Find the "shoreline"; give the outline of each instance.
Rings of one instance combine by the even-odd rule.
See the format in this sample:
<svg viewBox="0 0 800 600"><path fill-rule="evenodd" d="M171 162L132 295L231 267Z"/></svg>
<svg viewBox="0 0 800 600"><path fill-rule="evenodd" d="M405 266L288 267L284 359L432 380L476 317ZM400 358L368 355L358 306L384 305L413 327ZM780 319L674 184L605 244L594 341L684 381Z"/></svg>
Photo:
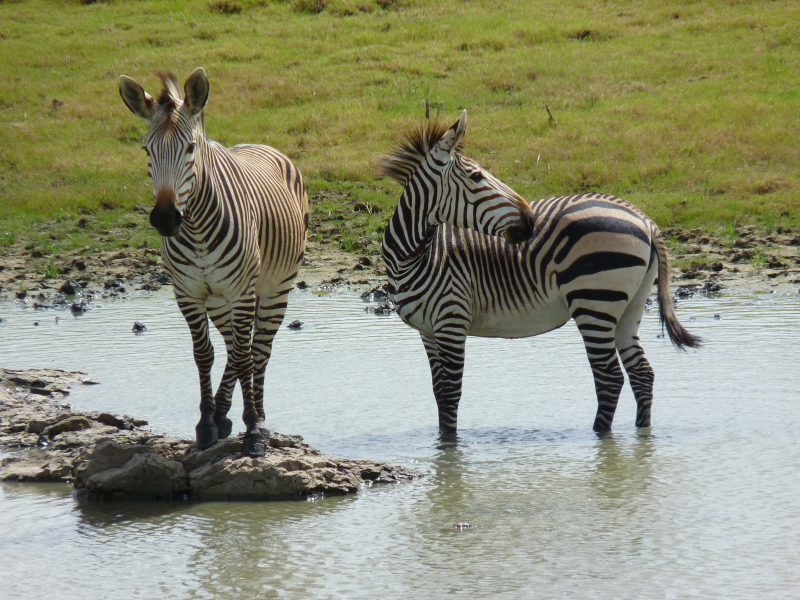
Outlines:
<svg viewBox="0 0 800 600"><path fill-rule="evenodd" d="M56 369L0 369L0 449L12 452L0 459L0 482L61 482L71 484L78 499L276 500L350 494L375 484L397 483L414 479L420 474L403 466L362 459L342 459L329 456L303 442L302 436L269 433L266 457L245 456L242 434L222 440L205 450L198 450L194 442L153 432L146 421L128 416L101 412L75 411L63 400L74 386L96 384L86 373Z"/></svg>

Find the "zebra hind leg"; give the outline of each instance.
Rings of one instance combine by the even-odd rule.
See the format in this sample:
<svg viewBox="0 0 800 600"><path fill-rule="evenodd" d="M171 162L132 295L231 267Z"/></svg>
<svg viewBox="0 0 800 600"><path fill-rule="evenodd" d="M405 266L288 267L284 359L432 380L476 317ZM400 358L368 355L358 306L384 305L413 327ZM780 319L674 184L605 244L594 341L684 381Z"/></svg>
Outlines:
<svg viewBox="0 0 800 600"><path fill-rule="evenodd" d="M589 310L583 313L573 317L583 338L588 358L593 374L598 404L596 416L593 427L595 432L610 431L624 379L619 363L615 343L615 322L601 318L602 313L586 314Z"/></svg>
<svg viewBox="0 0 800 600"><path fill-rule="evenodd" d="M645 354L638 336L639 328L647 299L652 288L657 271L657 263L654 259L650 268L645 276L641 286L631 301L620 319L616 329L616 347L628 376L637 405L636 427L650 427L653 396L654 372Z"/></svg>
<svg viewBox="0 0 800 600"><path fill-rule="evenodd" d="M243 400L243 419L246 429L244 439L245 453L250 456L264 456L266 452L266 440L264 434L258 429L258 415L255 405L253 391L253 360L251 342L255 312L255 294L243 296L232 306L231 317L231 326L233 337L232 352L228 355L228 360L240 383Z"/></svg>
<svg viewBox="0 0 800 600"><path fill-rule="evenodd" d="M454 438L457 431L458 406L461 399L466 337L466 333L460 332L434 337L420 334L428 356L431 372L434 395L437 403L439 422L439 431L443 439Z"/></svg>
<svg viewBox="0 0 800 600"><path fill-rule="evenodd" d="M257 306L255 332L253 338L253 353L254 369L253 384L255 405L258 416L258 427L265 435L269 435L265 422L265 411L263 406L265 375L266 370L271 354L273 340L283 321L288 301L290 288L268 298L259 297Z"/></svg>

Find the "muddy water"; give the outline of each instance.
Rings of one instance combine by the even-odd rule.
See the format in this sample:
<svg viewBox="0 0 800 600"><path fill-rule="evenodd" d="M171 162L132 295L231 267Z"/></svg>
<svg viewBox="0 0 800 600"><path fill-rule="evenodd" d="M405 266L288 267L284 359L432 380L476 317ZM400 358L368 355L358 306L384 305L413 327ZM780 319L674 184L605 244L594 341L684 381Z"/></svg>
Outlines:
<svg viewBox="0 0 800 600"><path fill-rule="evenodd" d="M621 399L612 434L600 437L591 432L595 406L592 380L579 336L572 324L539 338L512 341L470 339L458 445L440 448L436 441L436 414L425 355L417 335L396 318L365 314L363 301L352 295L320 296L295 292L286 321L300 319L304 328L280 331L269 370L268 421L272 430L300 434L324 452L413 464L426 475L411 484L373 488L353 497L277 503L173 503L77 505L63 485L0 485L0 597L6 598L302 598L578 597L582 598L791 597L800 589L800 394L797 383L800 301L796 293L736 295L680 301L679 313L685 324L708 340L703 350L680 354L658 336L656 310L645 315L641 335L657 376L652 431L638 433L634 426L635 404L628 388ZM10 304L0 305L0 366L52 366L89 371L102 385L78 390L69 398L76 408L127 413L148 419L156 429L191 436L197 415L197 383L187 331L168 293L107 303L83 316L35 311ZM130 330L134 320L144 321L149 331L135 336ZM225 355L219 352L215 372L219 376Z"/></svg>

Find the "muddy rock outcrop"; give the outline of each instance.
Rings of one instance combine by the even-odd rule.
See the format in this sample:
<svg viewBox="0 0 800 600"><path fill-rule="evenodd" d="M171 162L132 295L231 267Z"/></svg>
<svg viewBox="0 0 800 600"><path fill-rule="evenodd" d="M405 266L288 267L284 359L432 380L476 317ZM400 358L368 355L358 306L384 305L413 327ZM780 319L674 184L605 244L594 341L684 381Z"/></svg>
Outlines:
<svg viewBox="0 0 800 600"><path fill-rule="evenodd" d="M326 455L304 443L302 437L275 433L270 436L266 456L257 458L245 456L242 435L223 440L206 450L198 451L192 442L151 432L146 421L107 413L76 412L58 401L69 392L69 386L89 383L90 379L83 373L52 370L13 371L0 369L0 447L17 451L0 462L0 481L70 481L79 496L104 499L143 498L244 499L255 500L298 498L318 494L348 494L376 483L396 483L414 478L418 474L401 466L360 459L339 459ZM34 392L52 385L60 390L56 396Z"/></svg>

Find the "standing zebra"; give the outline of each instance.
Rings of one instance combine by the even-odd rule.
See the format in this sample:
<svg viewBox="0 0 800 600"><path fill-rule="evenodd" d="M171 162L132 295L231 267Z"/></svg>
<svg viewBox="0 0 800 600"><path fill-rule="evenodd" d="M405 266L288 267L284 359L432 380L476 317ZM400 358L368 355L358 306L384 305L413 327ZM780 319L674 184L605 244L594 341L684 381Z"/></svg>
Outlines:
<svg viewBox="0 0 800 600"><path fill-rule="evenodd" d="M649 427L654 376L637 335L645 304L657 276L661 320L676 348L698 347L700 340L684 329L677 320L669 290L669 265L665 246L658 227L637 208L616 197L599 193L544 199L531 205L534 224L530 235L505 228L510 212L509 199L524 204L514 192L457 150L466 130L466 110L450 129L430 122L410 132L391 154L380 158L376 170L405 186L400 201L383 237L383 252L391 296L403 321L419 331L428 356L439 415L439 430L444 434L456 432L467 336L514 338L534 336L558 328L573 317L584 340L595 383L598 402L594 430L609 430L624 380L616 354L621 357L637 400L637 427Z"/></svg>
<svg viewBox="0 0 800 600"><path fill-rule="evenodd" d="M286 156L268 146L242 144L229 148L206 138L203 112L210 90L205 70L198 68L186 80L183 94L174 74L158 74L164 88L156 101L131 78L120 76L120 96L131 111L149 123L149 130L144 143L155 200L149 223L162 235L162 257L172 277L176 301L190 329L201 388L200 420L196 427L197 446L203 450L231 434L232 424L226 415L231 405L231 394L238 379L244 400L245 451L252 456L265 454L263 398L265 371L271 352L272 341L284 317L289 292L304 253L308 223L308 199L300 172ZM226 341L227 361L217 395L212 394L210 372L215 357L209 335L208 316Z"/></svg>

